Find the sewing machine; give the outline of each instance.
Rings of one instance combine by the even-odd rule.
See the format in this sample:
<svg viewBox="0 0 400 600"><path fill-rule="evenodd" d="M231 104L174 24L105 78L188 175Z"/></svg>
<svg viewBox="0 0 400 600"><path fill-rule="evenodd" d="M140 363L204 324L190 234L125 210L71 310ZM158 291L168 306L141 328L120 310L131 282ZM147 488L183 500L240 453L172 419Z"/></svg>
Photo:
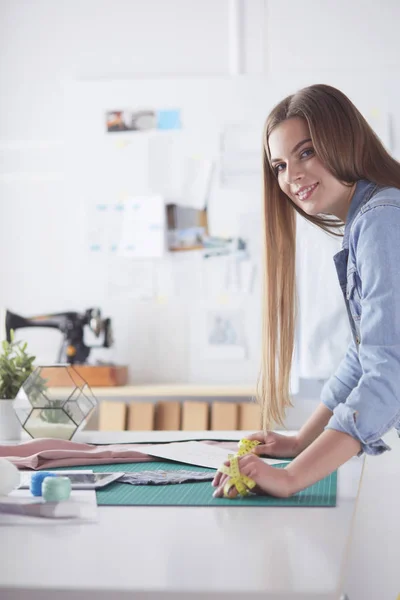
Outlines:
<svg viewBox="0 0 400 600"><path fill-rule="evenodd" d="M83 364L87 361L91 348L100 347L110 347L113 343L110 318L102 319L100 310L97 308L91 308L81 314L74 312L53 313L51 314L28 317L23 317L7 310L5 316L5 322L6 340L11 341L11 330L28 327L48 327L58 329L63 335L63 340L59 352L57 362L62 363L79 364ZM103 333L103 340L100 345L92 346L87 346L84 341L84 328L87 327L97 338Z"/></svg>
<svg viewBox="0 0 400 600"><path fill-rule="evenodd" d="M127 381L127 367L118 367L114 365L90 365L86 363L92 348L109 348L114 342L112 335L111 322L109 318L102 319L100 308L91 308L82 313L73 312L50 313L50 314L25 317L6 310L4 319L5 335L7 340L11 342L11 330L30 327L46 327L58 329L63 335L63 340L55 363L69 363L79 372L89 385L103 386L118 385L124 385ZM102 342L95 345L86 345L84 338L86 329ZM51 385L57 385L56 381Z"/></svg>

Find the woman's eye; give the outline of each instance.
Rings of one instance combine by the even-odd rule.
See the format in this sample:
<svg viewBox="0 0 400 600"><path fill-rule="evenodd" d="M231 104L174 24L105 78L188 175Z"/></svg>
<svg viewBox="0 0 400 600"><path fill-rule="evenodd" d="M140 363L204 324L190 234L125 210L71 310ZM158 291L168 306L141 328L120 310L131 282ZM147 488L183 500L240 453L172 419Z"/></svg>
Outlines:
<svg viewBox="0 0 400 600"><path fill-rule="evenodd" d="M274 167L274 171L275 175L278 175L284 168L284 163L279 163Z"/></svg>
<svg viewBox="0 0 400 600"><path fill-rule="evenodd" d="M308 148L308 149L303 150L300 155L301 158L306 158L314 154L314 150L312 148Z"/></svg>

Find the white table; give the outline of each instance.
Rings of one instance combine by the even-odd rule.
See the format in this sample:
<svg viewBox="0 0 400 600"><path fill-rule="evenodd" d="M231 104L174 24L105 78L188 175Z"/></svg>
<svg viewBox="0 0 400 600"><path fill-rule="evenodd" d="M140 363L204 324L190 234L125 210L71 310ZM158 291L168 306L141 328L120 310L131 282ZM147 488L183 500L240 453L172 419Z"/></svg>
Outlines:
<svg viewBox="0 0 400 600"><path fill-rule="evenodd" d="M361 483L352 531L351 542L345 569L345 588L350 600L400 600L400 440L396 432L393 431L384 438L393 450L378 457L367 457Z"/></svg>
<svg viewBox="0 0 400 600"><path fill-rule="evenodd" d="M368 489L361 489L359 504L364 508L360 519L355 510L363 458L355 458L339 469L337 508L296 508L174 507L99 507L100 521L96 524L44 527L36 526L0 527L0 600L52 600L59 597L68 600L113 600L206 599L321 600L337 600L344 589L351 588L350 600L396 600L396 595L359 596L356 579L357 573L349 572L349 564L357 565L363 551L351 542L355 536L363 543L367 542L365 530L369 517ZM80 441L115 442L119 438L97 432L80 433ZM389 517L385 497L375 494L373 502L380 502L380 511L374 506L372 513L385 522ZM369 462L385 461L386 455L378 459L367 457L363 480L368 481ZM188 438L187 432L167 432L174 439ZM229 439L239 439L244 432L224 432ZM362 563L364 578L372 570L373 564ZM145 435L146 440L163 437L155 432ZM397 559L393 556L393 573L400 569ZM142 436L129 432L133 441ZM209 438L214 432L206 432L204 437ZM358 523L352 535L352 523ZM397 441L393 433L392 446ZM398 509L391 514L397 518ZM376 560L377 551L371 558Z"/></svg>

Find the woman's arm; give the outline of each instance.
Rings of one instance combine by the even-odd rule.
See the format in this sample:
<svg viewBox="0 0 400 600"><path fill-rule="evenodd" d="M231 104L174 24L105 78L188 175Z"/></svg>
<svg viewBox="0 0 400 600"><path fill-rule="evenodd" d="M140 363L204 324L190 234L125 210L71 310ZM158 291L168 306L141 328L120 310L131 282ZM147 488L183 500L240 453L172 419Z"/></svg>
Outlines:
<svg viewBox="0 0 400 600"><path fill-rule="evenodd" d="M400 190L388 189L379 194L362 210L352 226L349 241L349 261L351 253L359 281L359 298L349 297L350 309L359 321L359 332L358 357L362 373L360 380L348 396L345 402L333 407L333 416L326 427L347 434L360 441L362 451L368 454L377 455L390 449L383 439L384 434L400 423L399 373L400 369L400 315L398 299L400 295Z"/></svg>
<svg viewBox="0 0 400 600"><path fill-rule="evenodd" d="M361 446L360 442L348 434L332 430L326 430L285 468L279 469L267 464L259 457L251 453L239 458L240 473L249 477L256 483L255 493L265 493L279 497L286 498L317 482L327 476L360 451ZM222 497L224 493L224 487L226 479L220 481L213 497ZM228 497L235 497L237 493L236 489L232 487ZM229 460L224 464L229 466Z"/></svg>
<svg viewBox="0 0 400 600"><path fill-rule="evenodd" d="M323 432L332 415L332 411L321 402L297 434L297 454L301 453L306 448Z"/></svg>
<svg viewBox="0 0 400 600"><path fill-rule="evenodd" d="M348 460L359 453L361 449L361 444L358 440L347 434L335 430L329 429L320 434L310 445L287 466L284 470L288 476L288 495L291 495L311 485L327 476L338 468Z"/></svg>
<svg viewBox="0 0 400 600"><path fill-rule="evenodd" d="M362 371L358 355L358 351L356 347L353 338L348 346L346 353L335 372L326 382L321 392L321 400L323 404L333 412L338 404L345 402L352 391L357 385L362 375Z"/></svg>

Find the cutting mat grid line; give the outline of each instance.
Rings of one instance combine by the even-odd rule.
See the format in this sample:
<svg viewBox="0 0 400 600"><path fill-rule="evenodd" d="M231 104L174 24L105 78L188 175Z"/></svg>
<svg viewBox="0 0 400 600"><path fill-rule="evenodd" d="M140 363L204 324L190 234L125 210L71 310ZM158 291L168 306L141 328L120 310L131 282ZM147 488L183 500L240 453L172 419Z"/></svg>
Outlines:
<svg viewBox="0 0 400 600"><path fill-rule="evenodd" d="M306 489L289 498L279 498L255 495L237 499L213 498L213 489L210 482L201 482L165 485L143 485L137 486L117 482L111 484L104 489L96 491L98 506L105 506L237 506L276 506L321 507L336 507L337 483L337 471ZM178 463L163 461L154 461L156 462L108 464L88 466L68 467L68 470L85 470L89 468L96 472L108 472L121 471L126 473L153 470L178 470L215 471L211 469L185 465ZM283 468L285 465L276 465L275 468Z"/></svg>

